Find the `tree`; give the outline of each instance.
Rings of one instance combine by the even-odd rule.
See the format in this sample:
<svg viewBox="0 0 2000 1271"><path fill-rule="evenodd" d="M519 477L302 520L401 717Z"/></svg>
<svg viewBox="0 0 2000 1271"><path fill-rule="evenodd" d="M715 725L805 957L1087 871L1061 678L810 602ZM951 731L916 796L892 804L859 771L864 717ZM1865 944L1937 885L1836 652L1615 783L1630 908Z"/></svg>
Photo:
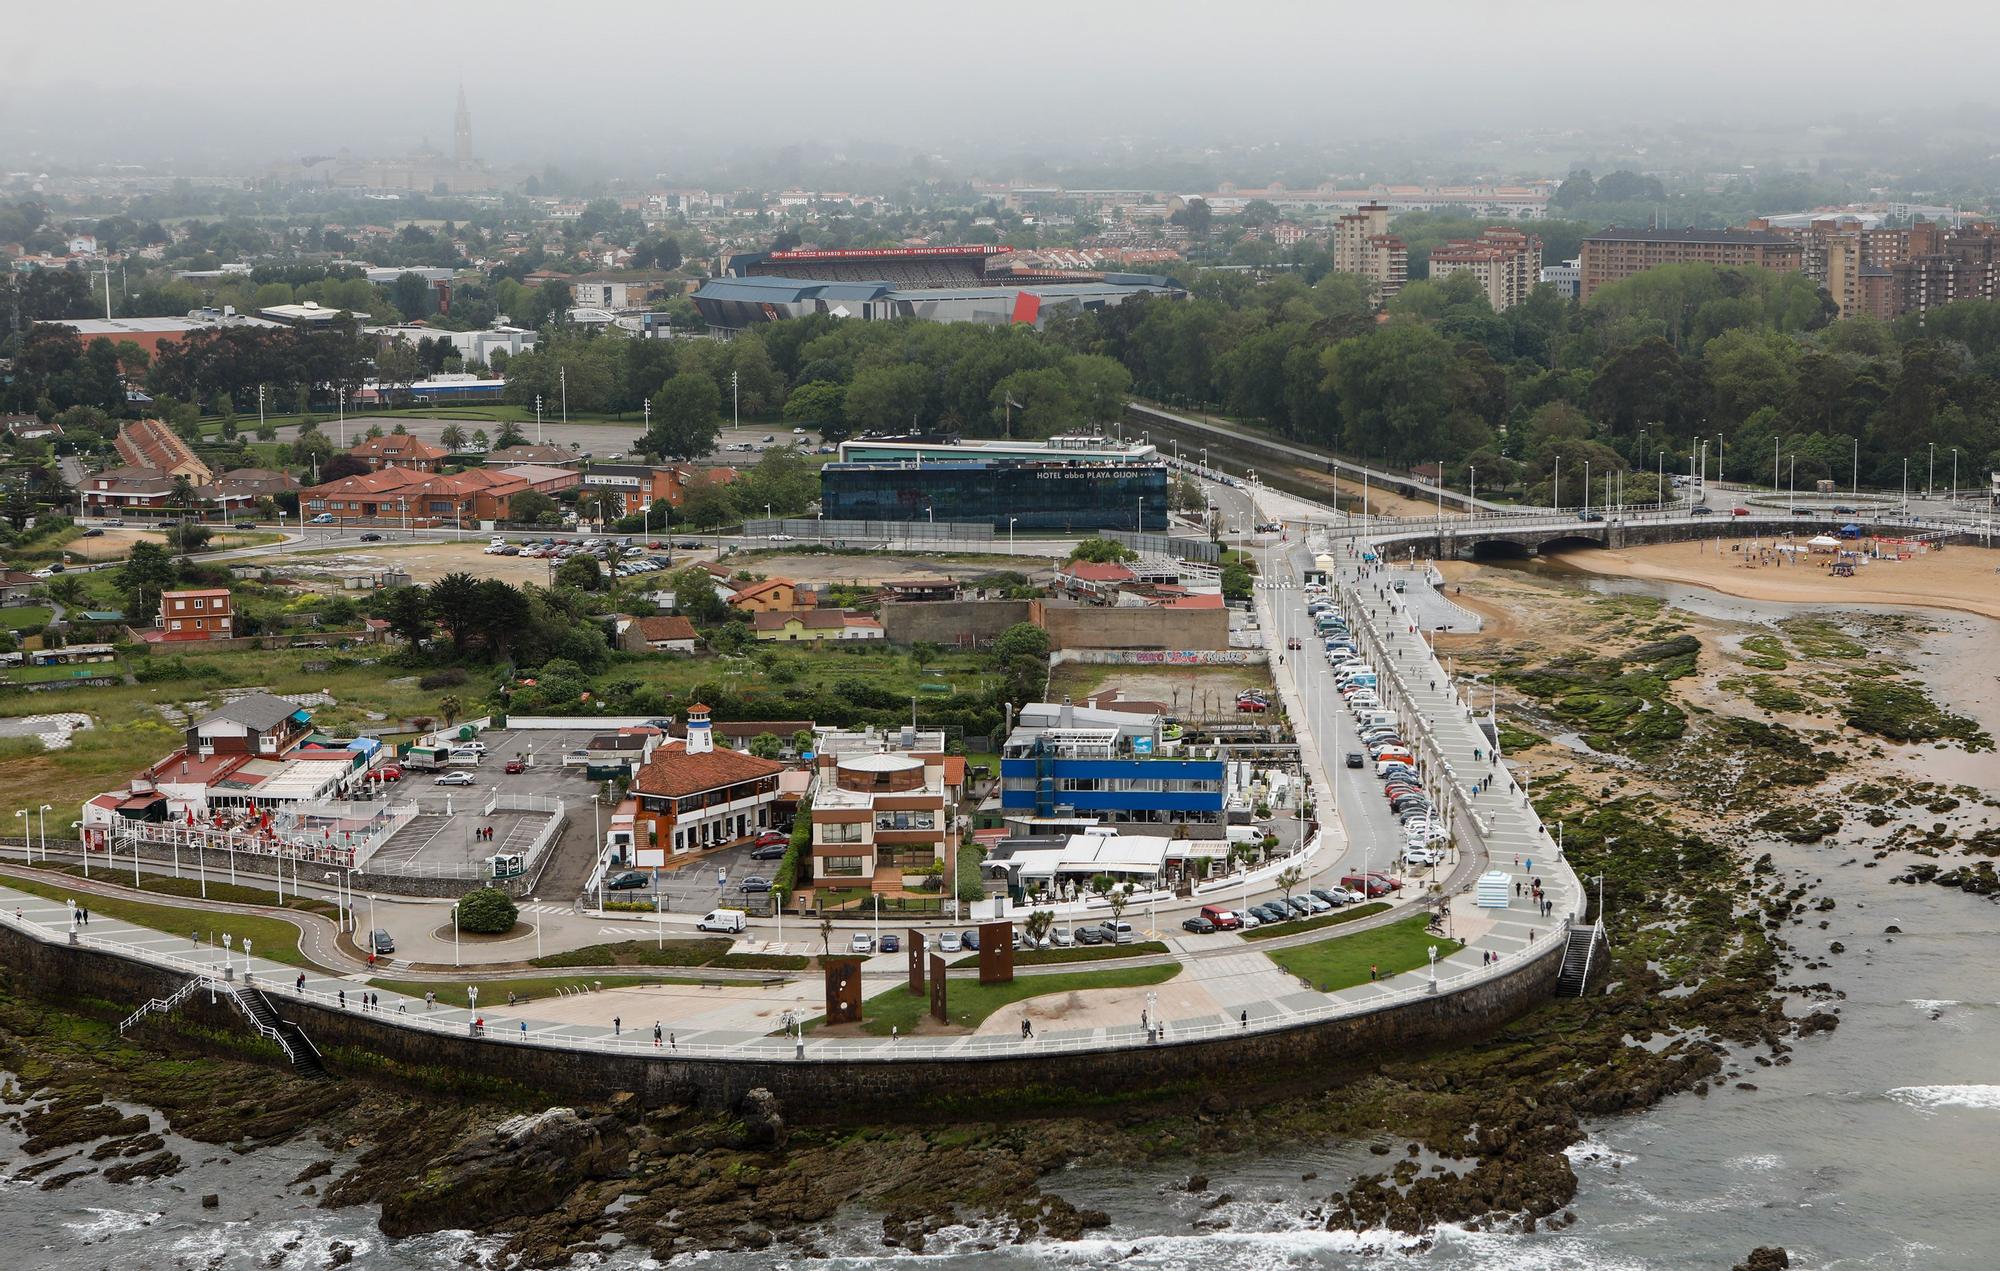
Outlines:
<svg viewBox="0 0 2000 1271"><path fill-rule="evenodd" d="M126 600L127 620L135 624L144 622L157 611L160 594L175 585L177 578L176 567L167 549L158 544L143 540L133 544L126 561L112 576Z"/></svg>
<svg viewBox="0 0 2000 1271"><path fill-rule="evenodd" d="M763 732L753 737L749 744L749 752L754 756L770 760L780 759L784 751L784 742L775 733Z"/></svg>
<svg viewBox="0 0 2000 1271"><path fill-rule="evenodd" d="M407 395L404 390L422 376L422 367L416 351L407 340L399 338L394 340L378 354L375 361L378 383L390 390L392 400L399 401Z"/></svg>
<svg viewBox="0 0 2000 1271"><path fill-rule="evenodd" d="M577 554L562 562L554 576L555 585L562 587L572 587L585 592L600 591L604 585L604 574L597 559L591 555Z"/></svg>
<svg viewBox="0 0 2000 1271"><path fill-rule="evenodd" d="M445 694L440 697L438 703L438 713L448 727L453 724L462 712L463 704L460 698L454 694ZM458 671L451 674L463 674Z"/></svg>
<svg viewBox="0 0 2000 1271"><path fill-rule="evenodd" d="M509 519L517 523L533 524L548 523L552 524L559 519L559 510L556 501L547 495L535 490L526 490L512 496L508 502Z"/></svg>
<svg viewBox="0 0 2000 1271"><path fill-rule="evenodd" d="M911 646L910 655L913 663L921 671L942 653L940 646L931 641L916 641Z"/></svg>
<svg viewBox="0 0 2000 1271"><path fill-rule="evenodd" d="M1131 901L1135 888L1128 882L1106 891L1105 897L1110 908L1114 922L1121 921L1124 910Z"/></svg>
<svg viewBox="0 0 2000 1271"><path fill-rule="evenodd" d="M1187 228L1191 237L1198 241L1207 239L1212 228L1213 211L1204 199L1192 198L1183 207L1169 215L1169 223Z"/></svg>
<svg viewBox="0 0 2000 1271"><path fill-rule="evenodd" d="M518 923L518 909L514 901L503 892L494 888L486 887L467 892L457 903L457 925L461 931L479 934L502 934L511 930Z"/></svg>
<svg viewBox="0 0 2000 1271"><path fill-rule="evenodd" d="M454 452L462 450L467 442L467 434L457 423L448 423L440 432L440 443L448 449Z"/></svg>
<svg viewBox="0 0 2000 1271"><path fill-rule="evenodd" d="M82 580L78 577L68 573L52 577L45 585L45 590L52 601L66 609L77 607L82 599Z"/></svg>
<svg viewBox="0 0 2000 1271"><path fill-rule="evenodd" d="M398 276L389 286L389 300L407 321L416 321L429 315L433 292L431 286L421 275L411 272L407 272Z"/></svg>
<svg viewBox="0 0 2000 1271"><path fill-rule="evenodd" d="M921 414L930 374L922 367L908 363L870 367L856 372L850 381L844 403L844 412L849 428L862 430L907 430Z"/></svg>
<svg viewBox="0 0 2000 1271"><path fill-rule="evenodd" d="M713 451L720 434L720 396L712 378L697 371L684 371L668 381L652 399L652 425L640 444L641 449L666 458L686 462L703 456Z"/></svg>
<svg viewBox="0 0 2000 1271"><path fill-rule="evenodd" d="M1033 944L1038 947L1044 944L1054 924L1055 916L1051 910L1032 910L1022 922L1023 930Z"/></svg>
<svg viewBox="0 0 2000 1271"><path fill-rule="evenodd" d="M390 590L383 601L382 614L392 633L419 651L432 630L432 618L426 589L418 586L406 586Z"/></svg>
<svg viewBox="0 0 2000 1271"><path fill-rule="evenodd" d="M831 918L823 915L819 927L819 931L823 944L823 958L830 955L830 942L834 927Z"/></svg>
<svg viewBox="0 0 2000 1271"><path fill-rule="evenodd" d="M207 547L213 533L212 528L199 522L178 521L168 525L165 531L166 545L169 551L176 555L184 556L202 551Z"/></svg>
<svg viewBox="0 0 2000 1271"><path fill-rule="evenodd" d="M1084 561L1094 563L1120 563L1138 558L1138 552L1115 540L1094 536L1079 541L1068 556L1071 561Z"/></svg>
<svg viewBox="0 0 2000 1271"><path fill-rule="evenodd" d="M1254 577L1246 566L1240 561L1233 560L1224 565L1220 578L1221 591L1226 603L1234 604L1249 600L1254 585Z"/></svg>
<svg viewBox="0 0 2000 1271"><path fill-rule="evenodd" d="M787 397L782 414L786 422L816 431L829 442L847 436L845 413L846 389L838 383L821 380L798 385Z"/></svg>
<svg viewBox="0 0 2000 1271"><path fill-rule="evenodd" d="M713 577L702 569L690 567L670 573L667 580L675 596L675 608L692 622L707 625L717 622L727 613L727 606L717 594Z"/></svg>
<svg viewBox="0 0 2000 1271"><path fill-rule="evenodd" d="M816 738L812 729L799 729L792 736L792 748L796 754L802 755L813 752L816 744Z"/></svg>
<svg viewBox="0 0 2000 1271"><path fill-rule="evenodd" d="M444 576L429 588L429 598L432 611L451 638L455 655L463 657L470 639L476 631L479 580L465 572L454 572Z"/></svg>
<svg viewBox="0 0 2000 1271"><path fill-rule="evenodd" d="M1292 892L1304 881L1305 875L1303 868L1297 865L1291 865L1280 871L1274 879L1285 899L1289 902Z"/></svg>
<svg viewBox="0 0 2000 1271"><path fill-rule="evenodd" d="M1022 622L1009 627L996 638L992 647L993 657L1004 662L1017 658L1046 659L1050 648L1050 638L1046 631L1032 623Z"/></svg>

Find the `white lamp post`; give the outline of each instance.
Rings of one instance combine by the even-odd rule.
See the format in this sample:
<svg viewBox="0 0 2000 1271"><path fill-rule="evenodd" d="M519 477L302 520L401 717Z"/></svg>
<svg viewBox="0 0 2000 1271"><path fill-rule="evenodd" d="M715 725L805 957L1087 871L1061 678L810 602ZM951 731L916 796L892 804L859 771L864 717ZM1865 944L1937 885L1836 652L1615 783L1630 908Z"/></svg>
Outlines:
<svg viewBox="0 0 2000 1271"><path fill-rule="evenodd" d="M31 830L27 820L29 813L25 810L17 810L15 814L22 822L24 861L32 864L33 858Z"/></svg>
<svg viewBox="0 0 2000 1271"><path fill-rule="evenodd" d="M46 862L48 858L46 844L46 813L52 809L52 805L44 804L39 806L37 815L38 827L38 835L42 859Z"/></svg>

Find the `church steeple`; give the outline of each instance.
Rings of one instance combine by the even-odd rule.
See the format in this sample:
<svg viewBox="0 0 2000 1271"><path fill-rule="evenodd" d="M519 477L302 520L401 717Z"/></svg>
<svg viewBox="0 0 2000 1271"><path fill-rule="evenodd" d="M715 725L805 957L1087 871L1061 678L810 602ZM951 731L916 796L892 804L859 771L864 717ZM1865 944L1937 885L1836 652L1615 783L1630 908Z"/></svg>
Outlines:
<svg viewBox="0 0 2000 1271"><path fill-rule="evenodd" d="M462 84L458 88L455 122L454 160L460 167L473 163L473 155L470 114Z"/></svg>

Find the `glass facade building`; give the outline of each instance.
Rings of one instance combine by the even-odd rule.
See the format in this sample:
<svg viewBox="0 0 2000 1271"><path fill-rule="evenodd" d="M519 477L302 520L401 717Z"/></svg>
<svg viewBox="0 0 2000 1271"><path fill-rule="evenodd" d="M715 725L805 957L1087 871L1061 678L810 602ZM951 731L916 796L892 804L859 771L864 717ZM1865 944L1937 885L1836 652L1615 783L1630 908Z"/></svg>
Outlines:
<svg viewBox="0 0 2000 1271"><path fill-rule="evenodd" d="M1082 531L1107 529L1164 531L1168 522L1168 474L1162 463L999 462L968 461L909 463L831 463L822 468L822 510L826 519L897 521L984 522L1004 532L1012 521L1016 530Z"/></svg>

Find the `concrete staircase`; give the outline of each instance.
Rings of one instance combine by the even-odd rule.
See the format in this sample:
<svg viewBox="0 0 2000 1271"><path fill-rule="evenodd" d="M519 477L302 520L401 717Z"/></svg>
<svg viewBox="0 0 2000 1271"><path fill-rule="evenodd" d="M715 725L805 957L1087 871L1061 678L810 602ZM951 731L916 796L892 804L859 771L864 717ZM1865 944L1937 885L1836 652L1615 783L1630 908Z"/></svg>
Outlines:
<svg viewBox="0 0 2000 1271"><path fill-rule="evenodd" d="M1603 928L1601 923L1586 927L1576 927L1569 932L1557 983L1557 996L1581 997L1586 990L1593 967L1604 956L1599 947L1606 944Z"/></svg>
<svg viewBox="0 0 2000 1271"><path fill-rule="evenodd" d="M285 1051L296 1074L313 1079L330 1079L329 1074L316 1047L296 1022L281 1018L269 998L259 989L245 987L236 991L236 1000L247 1016L259 1026L260 1033L273 1036Z"/></svg>

